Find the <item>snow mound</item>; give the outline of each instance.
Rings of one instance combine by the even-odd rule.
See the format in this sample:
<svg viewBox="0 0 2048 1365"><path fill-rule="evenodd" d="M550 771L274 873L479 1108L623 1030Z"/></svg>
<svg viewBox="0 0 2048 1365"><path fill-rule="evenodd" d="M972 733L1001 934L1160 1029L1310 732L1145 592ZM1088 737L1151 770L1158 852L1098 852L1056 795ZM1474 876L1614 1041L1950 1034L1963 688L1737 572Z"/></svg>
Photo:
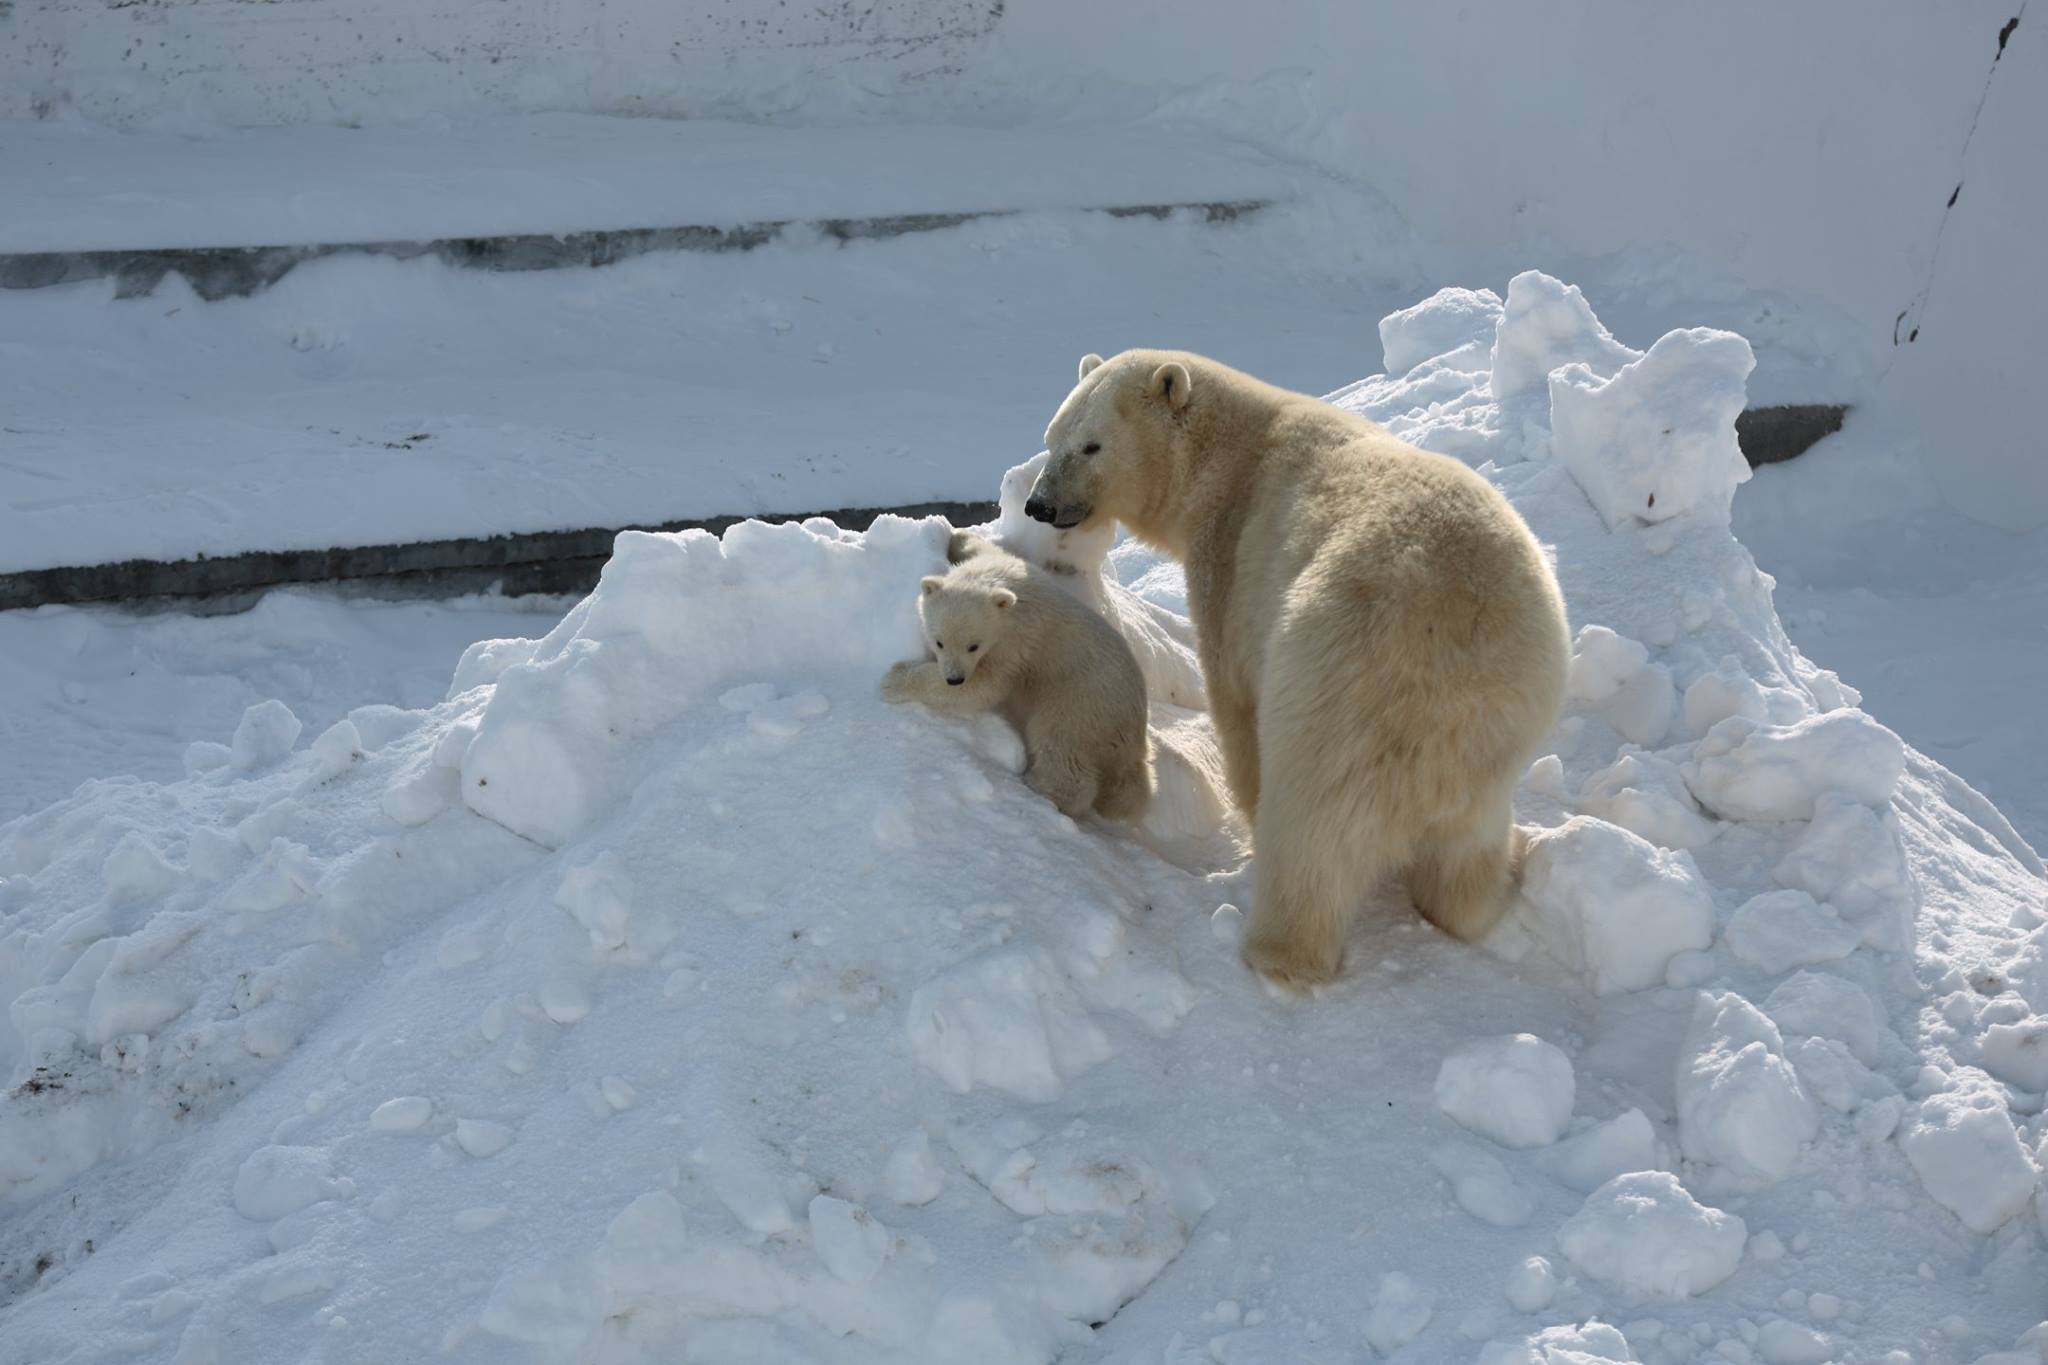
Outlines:
<svg viewBox="0 0 2048 1365"><path fill-rule="evenodd" d="M1018 781L1022 746L1000 719L964 724L878 700L882 670L917 651L915 581L942 565L949 527L885 518L861 535L824 523L622 538L598 588L541 640L484 642L465 655L438 706L360 708L306 745L276 708L256 708L245 734L193 737L188 776L166 785L110 778L0 831L0 1330L17 1359L282 1359L627 1362L674 1359L845 1362L1388 1358L1541 1362L1972 1357L2033 1342L2045 1259L2038 1202L2048 946L2039 867L1985 802L1860 712L1856 692L1791 650L1754 563L1722 524L1703 425L1725 396L1732 347L1670 343L1652 367L1606 332L1576 290L1525 275L1506 294L1448 290L1388 320L1388 369L1331 400L1483 469L1552 549L1578 634L1572 699L1515 801L1532 837L1522 896L1484 951L1429 930L1393 880L1359 919L1342 981L1311 1003L1270 1000L1242 970L1234 939L1252 888L1224 802L1178 567L1133 542L1055 533L1017 515L1031 463L1009 471L996 536L1060 573L1146 660L1162 792L1145 830L1065 818ZM1557 439L1552 377L1571 364L1600 423L1669 421L1687 454L1659 475L1709 491L1663 520L1603 516L1595 501L1636 475L1619 453L1573 469Z"/></svg>
<svg viewBox="0 0 2048 1365"><path fill-rule="evenodd" d="M1736 1272L1748 1235L1742 1218L1698 1204L1671 1173L1651 1171L1621 1175L1595 1191L1558 1232L1558 1246L1576 1267L1602 1282L1632 1294L1682 1297L1706 1293Z"/></svg>
<svg viewBox="0 0 2048 1365"><path fill-rule="evenodd" d="M1554 1143L1569 1125L1576 1084L1570 1058L1554 1045L1527 1033L1479 1040L1465 1044L1444 1059L1433 1090L1440 1109L1463 1127L1509 1148L1536 1148Z"/></svg>

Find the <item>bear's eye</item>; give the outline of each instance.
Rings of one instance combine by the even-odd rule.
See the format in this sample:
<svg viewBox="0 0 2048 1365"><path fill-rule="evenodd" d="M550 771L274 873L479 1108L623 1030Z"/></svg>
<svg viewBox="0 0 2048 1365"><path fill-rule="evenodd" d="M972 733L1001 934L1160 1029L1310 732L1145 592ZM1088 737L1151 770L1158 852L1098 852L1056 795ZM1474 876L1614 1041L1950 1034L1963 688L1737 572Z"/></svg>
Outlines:
<svg viewBox="0 0 2048 1365"><path fill-rule="evenodd" d="M978 652L980 645L977 643L969 645L968 652L971 653Z"/></svg>
<svg viewBox="0 0 2048 1365"><path fill-rule="evenodd" d="M934 643L936 648L941 649L945 648L942 640L935 640Z"/></svg>
<svg viewBox="0 0 2048 1365"><path fill-rule="evenodd" d="M1100 443L1092 442L1085 446L1082 453L1085 455L1093 455L1100 452L1101 448Z"/></svg>

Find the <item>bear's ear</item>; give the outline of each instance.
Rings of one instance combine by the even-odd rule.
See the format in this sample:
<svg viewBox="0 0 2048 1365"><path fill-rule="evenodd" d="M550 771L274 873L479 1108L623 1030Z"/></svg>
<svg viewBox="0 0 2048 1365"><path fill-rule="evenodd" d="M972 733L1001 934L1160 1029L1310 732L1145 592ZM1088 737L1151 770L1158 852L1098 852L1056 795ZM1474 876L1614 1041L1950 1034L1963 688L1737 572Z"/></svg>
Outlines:
<svg viewBox="0 0 2048 1365"><path fill-rule="evenodd" d="M1151 380L1151 390L1154 395L1163 399L1173 410L1178 411L1184 408L1190 397L1191 375L1186 366L1178 362L1169 362L1156 369Z"/></svg>
<svg viewBox="0 0 2048 1365"><path fill-rule="evenodd" d="M944 578L937 576L928 576L921 579L921 585L922 593L927 596L934 594L944 585Z"/></svg>
<svg viewBox="0 0 2048 1365"><path fill-rule="evenodd" d="M998 588L992 594L991 599L995 607L999 610L1006 610L1012 607L1017 599L1014 592L1005 588Z"/></svg>
<svg viewBox="0 0 2048 1365"><path fill-rule="evenodd" d="M1078 380L1084 380L1096 369L1105 363L1103 357L1094 353L1088 353L1081 358L1078 367Z"/></svg>

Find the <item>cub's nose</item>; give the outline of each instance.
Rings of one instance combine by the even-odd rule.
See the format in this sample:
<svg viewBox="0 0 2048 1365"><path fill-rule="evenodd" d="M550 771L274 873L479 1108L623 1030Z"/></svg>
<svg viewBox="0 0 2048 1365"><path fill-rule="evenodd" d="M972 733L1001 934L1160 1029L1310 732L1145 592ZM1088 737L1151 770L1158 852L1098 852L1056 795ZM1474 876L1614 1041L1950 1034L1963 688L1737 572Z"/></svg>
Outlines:
<svg viewBox="0 0 2048 1365"><path fill-rule="evenodd" d="M1055 505L1034 493L1025 503L1024 510L1026 515L1036 521L1049 524L1054 522L1057 516Z"/></svg>
<svg viewBox="0 0 2048 1365"><path fill-rule="evenodd" d="M962 677L949 676L945 679L949 686L958 686L963 685L966 680L963 675Z"/></svg>

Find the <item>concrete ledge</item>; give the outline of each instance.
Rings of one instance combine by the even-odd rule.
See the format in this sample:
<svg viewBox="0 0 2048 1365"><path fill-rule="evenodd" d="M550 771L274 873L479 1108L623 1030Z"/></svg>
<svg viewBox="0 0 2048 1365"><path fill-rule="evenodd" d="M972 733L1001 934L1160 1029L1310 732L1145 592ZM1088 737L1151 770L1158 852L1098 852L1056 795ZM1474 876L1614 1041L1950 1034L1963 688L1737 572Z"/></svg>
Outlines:
<svg viewBox="0 0 2048 1365"><path fill-rule="evenodd" d="M417 241L349 242L302 245L0 254L0 289L30 289L114 277L118 299L150 294L168 273L180 273L204 300L249 296L269 287L305 261L338 255L381 255L404 261L430 255L452 266L503 271L531 271L575 266L596 267L658 251L748 251L778 239L793 229L807 229L841 243L940 230L980 219L1018 216L1022 209L973 212L908 214L881 217L770 221L726 227L688 226L610 230L553 235L524 234ZM1271 201L1250 199L1102 206L1080 210L1121 218L1144 217L1162 219L1177 213L1200 214L1206 223L1230 222L1257 212Z"/></svg>
<svg viewBox="0 0 2048 1365"><path fill-rule="evenodd" d="M865 530L879 515L942 516L958 526L993 520L995 503L933 502L898 507L835 509L806 513L732 515L622 528L588 528L551 532L298 551L270 551L170 562L141 560L0 574L0 609L108 601L145 605L173 599L227 598L285 584L342 582L364 590L387 587L403 596L450 596L499 586L506 594L585 592L596 582L620 529L670 532L697 528L718 534L746 519L780 522L825 517L844 529Z"/></svg>
<svg viewBox="0 0 2048 1365"><path fill-rule="evenodd" d="M1802 453L1821 439L1840 430L1849 407L1839 404L1765 406L1747 410L1737 417L1736 428L1741 450L1752 467L1788 460Z"/></svg>

